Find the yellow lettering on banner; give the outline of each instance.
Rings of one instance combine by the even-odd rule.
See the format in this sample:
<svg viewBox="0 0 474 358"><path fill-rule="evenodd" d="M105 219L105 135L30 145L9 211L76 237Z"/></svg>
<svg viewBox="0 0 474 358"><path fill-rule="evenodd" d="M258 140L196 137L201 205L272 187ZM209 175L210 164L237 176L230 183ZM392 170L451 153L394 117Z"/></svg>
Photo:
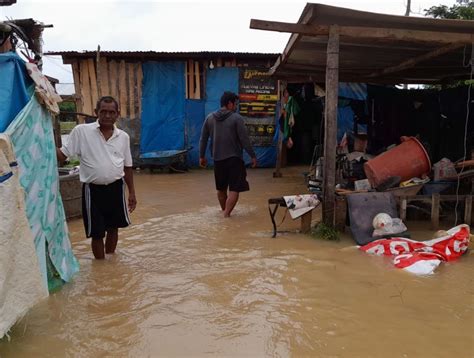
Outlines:
<svg viewBox="0 0 474 358"><path fill-rule="evenodd" d="M277 95L257 95L257 100L264 101L277 101Z"/></svg>
<svg viewBox="0 0 474 358"><path fill-rule="evenodd" d="M269 76L269 73L267 72L255 70L245 70L244 73L244 79L251 79L255 77L262 76Z"/></svg>

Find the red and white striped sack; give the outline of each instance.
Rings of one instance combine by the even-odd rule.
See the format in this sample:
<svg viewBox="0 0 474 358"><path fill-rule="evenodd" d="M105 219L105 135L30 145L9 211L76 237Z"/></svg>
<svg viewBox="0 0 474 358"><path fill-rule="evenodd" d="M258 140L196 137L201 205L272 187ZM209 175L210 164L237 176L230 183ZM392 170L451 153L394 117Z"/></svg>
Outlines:
<svg viewBox="0 0 474 358"><path fill-rule="evenodd" d="M409 239L396 237L385 239L379 239L359 248L367 253L378 255L394 256L393 262L396 268L400 268L412 273L422 275L432 274L437 267L444 261L448 262L458 259L467 251L470 237L470 229L468 225L463 224L455 227L447 231L448 235L438 238L421 242Z"/></svg>

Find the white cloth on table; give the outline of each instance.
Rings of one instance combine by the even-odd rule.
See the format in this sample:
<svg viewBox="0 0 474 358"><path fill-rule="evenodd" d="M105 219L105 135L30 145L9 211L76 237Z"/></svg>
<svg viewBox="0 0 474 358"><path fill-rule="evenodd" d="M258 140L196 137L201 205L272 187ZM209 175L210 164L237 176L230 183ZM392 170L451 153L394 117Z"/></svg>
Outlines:
<svg viewBox="0 0 474 358"><path fill-rule="evenodd" d="M292 219L295 219L312 210L318 206L320 202L316 194L304 194L303 195L299 195L283 196L287 207Z"/></svg>

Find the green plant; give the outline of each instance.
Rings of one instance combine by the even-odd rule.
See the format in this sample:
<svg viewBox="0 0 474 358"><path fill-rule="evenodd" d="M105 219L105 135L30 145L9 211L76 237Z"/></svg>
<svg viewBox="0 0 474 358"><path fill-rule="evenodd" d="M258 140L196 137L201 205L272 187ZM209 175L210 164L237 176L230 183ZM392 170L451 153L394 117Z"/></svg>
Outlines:
<svg viewBox="0 0 474 358"><path fill-rule="evenodd" d="M316 239L328 240L333 241L339 241L340 237L338 231L334 228L323 223L319 223L318 225L311 229L311 236Z"/></svg>
<svg viewBox="0 0 474 358"><path fill-rule="evenodd" d="M445 5L433 6L429 9L425 9L425 16L434 17L432 18L450 19L474 20L474 1L470 1L469 3L456 5L449 7Z"/></svg>

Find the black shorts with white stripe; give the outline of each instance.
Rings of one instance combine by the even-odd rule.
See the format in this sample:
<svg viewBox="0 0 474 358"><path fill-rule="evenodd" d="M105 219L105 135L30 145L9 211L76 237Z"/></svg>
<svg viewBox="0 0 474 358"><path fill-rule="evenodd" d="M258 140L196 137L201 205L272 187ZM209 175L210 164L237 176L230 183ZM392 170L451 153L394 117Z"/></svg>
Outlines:
<svg viewBox="0 0 474 358"><path fill-rule="evenodd" d="M129 218L127 204L125 196L125 182L123 178L107 185L100 185L89 183L83 183L82 190L82 203L83 221L87 238L91 237L96 239L100 239L104 237L108 229L121 228L127 227L131 223Z"/></svg>

